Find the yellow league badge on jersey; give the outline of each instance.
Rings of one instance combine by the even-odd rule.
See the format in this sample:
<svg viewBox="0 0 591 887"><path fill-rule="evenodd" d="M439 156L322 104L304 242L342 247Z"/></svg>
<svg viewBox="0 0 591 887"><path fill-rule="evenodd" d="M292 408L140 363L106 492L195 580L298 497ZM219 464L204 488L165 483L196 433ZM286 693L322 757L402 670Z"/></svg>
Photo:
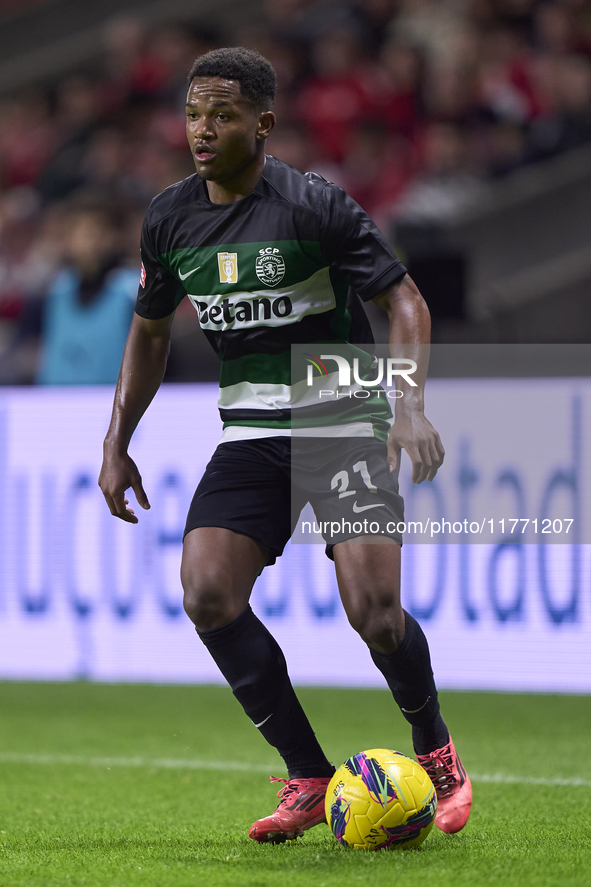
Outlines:
<svg viewBox="0 0 591 887"><path fill-rule="evenodd" d="M238 277L238 270L237 253L222 252L217 254L220 277L220 282L226 284L237 283Z"/></svg>

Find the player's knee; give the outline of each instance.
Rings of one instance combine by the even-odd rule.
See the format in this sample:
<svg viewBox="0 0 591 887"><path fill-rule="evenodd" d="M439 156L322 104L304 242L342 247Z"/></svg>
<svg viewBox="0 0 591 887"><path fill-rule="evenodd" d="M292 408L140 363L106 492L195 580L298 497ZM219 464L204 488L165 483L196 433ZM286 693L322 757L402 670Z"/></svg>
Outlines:
<svg viewBox="0 0 591 887"><path fill-rule="evenodd" d="M228 583L224 581L224 576L214 572L195 575L187 575L181 571L181 577L184 593L183 604L185 611L200 632L212 631L230 623L238 614L232 598L228 593Z"/></svg>
<svg viewBox="0 0 591 887"><path fill-rule="evenodd" d="M368 645L385 653L394 652L403 640L404 634L404 615L399 602L377 597L373 599L367 598L357 602L354 606L349 606L347 614L349 622L354 629Z"/></svg>
<svg viewBox="0 0 591 887"><path fill-rule="evenodd" d="M368 610L368 609L365 603L357 602L354 604L349 603L346 609L346 613L349 623L356 632L364 639L364 633Z"/></svg>

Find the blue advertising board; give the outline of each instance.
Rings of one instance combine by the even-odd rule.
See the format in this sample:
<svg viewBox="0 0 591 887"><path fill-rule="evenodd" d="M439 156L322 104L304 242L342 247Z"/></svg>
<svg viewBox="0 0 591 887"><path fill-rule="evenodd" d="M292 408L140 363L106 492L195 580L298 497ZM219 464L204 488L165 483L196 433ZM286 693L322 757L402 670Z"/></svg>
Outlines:
<svg viewBox="0 0 591 887"><path fill-rule="evenodd" d="M222 680L183 611L179 569L184 520L192 494L220 436L216 385L163 386L141 423L130 447L152 505L150 512L137 509L139 524L130 526L110 516L97 484L104 435L110 418L112 389L0 389L0 679L88 679L112 681L212 682ZM591 693L591 548L589 541L590 474L584 457L591 447L591 379L435 380L429 383L428 416L440 432L448 455L435 483L412 486L408 460L404 456L400 481L409 519L431 521L428 533L405 536L403 555L403 603L422 623L429 639L436 678L442 688ZM254 589L253 607L283 646L295 684L383 686L366 648L349 626L340 603L332 563L325 557L323 544L290 544L275 566L265 569ZM451 544L442 544L432 524L443 520L463 525ZM481 541L474 528L493 519L494 540ZM510 530L514 517L530 520L526 532L519 523ZM573 535L563 536L567 519ZM559 520L563 539L556 543Z"/></svg>

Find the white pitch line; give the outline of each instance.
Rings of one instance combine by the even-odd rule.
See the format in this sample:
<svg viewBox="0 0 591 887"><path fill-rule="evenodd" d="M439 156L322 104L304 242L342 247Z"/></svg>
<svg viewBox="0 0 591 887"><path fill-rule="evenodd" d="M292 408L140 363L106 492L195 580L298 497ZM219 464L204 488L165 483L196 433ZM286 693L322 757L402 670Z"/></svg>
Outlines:
<svg viewBox="0 0 591 887"><path fill-rule="evenodd" d="M265 765L234 761L222 761L193 759L126 757L114 757L43 754L30 754L5 752L0 754L0 764L67 765L102 768L120 767L134 768L224 771L269 773L282 767L276 763ZM476 783L557 786L591 788L591 781L576 777L569 778L553 777L530 777L498 773L494 774L471 774L470 779Z"/></svg>
<svg viewBox="0 0 591 887"><path fill-rule="evenodd" d="M553 777L523 777L499 773L497 774L469 774L471 781L485 783L514 784L552 786L581 787L591 788L591 781L576 777L569 778Z"/></svg>
<svg viewBox="0 0 591 887"><path fill-rule="evenodd" d="M35 754L12 753L0 753L0 764L8 763L44 765L68 765L103 768L119 767L165 769L185 769L196 770L260 772L268 773L276 764L267 766L235 761L223 761L192 759L183 759L128 757L106 757L98 756L88 757L72 755Z"/></svg>

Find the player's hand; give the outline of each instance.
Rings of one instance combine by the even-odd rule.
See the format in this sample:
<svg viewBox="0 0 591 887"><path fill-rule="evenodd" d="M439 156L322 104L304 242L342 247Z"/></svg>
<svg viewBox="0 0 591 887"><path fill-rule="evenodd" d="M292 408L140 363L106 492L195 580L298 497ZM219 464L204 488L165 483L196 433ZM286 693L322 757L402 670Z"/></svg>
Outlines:
<svg viewBox="0 0 591 887"><path fill-rule="evenodd" d="M138 520L132 508L127 507L129 503L124 492L131 487L140 506L146 510L150 508L149 501L143 488L141 476L135 463L128 454L122 455L111 455L105 454L101 471L98 482L112 515L116 516L125 521L137 524Z"/></svg>
<svg viewBox="0 0 591 887"><path fill-rule="evenodd" d="M407 412L398 413L388 438L388 463L391 471L395 471L398 467L401 449L405 450L410 458L413 466L411 482L419 484L426 479L432 481L443 461L445 453L439 435L421 410L414 409Z"/></svg>

